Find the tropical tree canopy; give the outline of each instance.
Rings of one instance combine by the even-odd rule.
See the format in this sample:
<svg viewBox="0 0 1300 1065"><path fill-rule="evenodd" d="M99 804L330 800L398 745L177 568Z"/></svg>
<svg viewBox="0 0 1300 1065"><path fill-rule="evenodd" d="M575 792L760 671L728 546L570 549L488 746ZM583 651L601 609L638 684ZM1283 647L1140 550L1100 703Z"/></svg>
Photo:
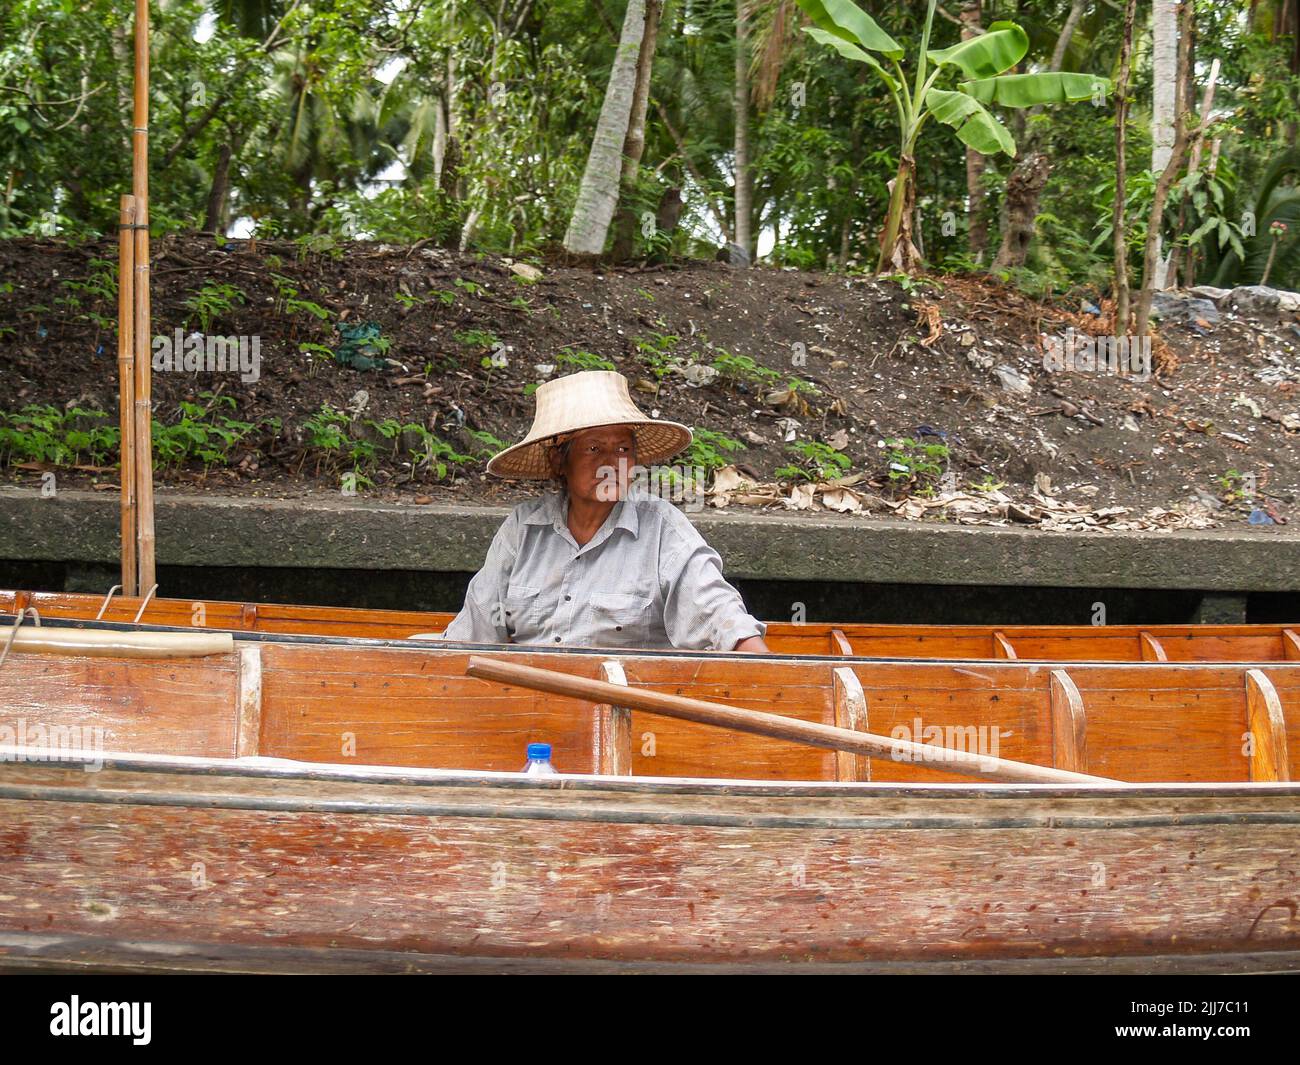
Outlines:
<svg viewBox="0 0 1300 1065"><path fill-rule="evenodd" d="M942 5L860 0L634 0L657 17L652 56L629 47L624 0L159 0L152 6L151 213L154 234L203 229L221 237L330 235L398 242L431 241L468 250L540 256L560 249L583 202L601 204L583 245L610 250L619 231L630 256L712 255L745 231L759 262L840 269L922 264L933 269L989 268L974 230L995 246L1028 151L1049 161L1028 222L1032 240L1016 277L1045 290L1105 283L1111 263L1116 78L1126 4L1100 0L988 0ZM131 165L132 5L115 0L14 0L0 8L0 235L96 236L114 232ZM1189 150L1162 213L1164 245L1184 249L1198 280L1251 283L1270 270L1270 284L1300 287L1300 239L1294 158L1300 102L1296 0L1251 5L1199 0L1191 95L1198 103L1211 61L1220 62L1213 103L1193 172ZM1129 176L1124 239L1140 248L1151 200L1152 2L1138 0L1134 25L1128 115ZM644 114L641 140L628 172L611 176L628 149L620 140L639 105ZM967 153L982 156L977 189L968 183Z"/></svg>

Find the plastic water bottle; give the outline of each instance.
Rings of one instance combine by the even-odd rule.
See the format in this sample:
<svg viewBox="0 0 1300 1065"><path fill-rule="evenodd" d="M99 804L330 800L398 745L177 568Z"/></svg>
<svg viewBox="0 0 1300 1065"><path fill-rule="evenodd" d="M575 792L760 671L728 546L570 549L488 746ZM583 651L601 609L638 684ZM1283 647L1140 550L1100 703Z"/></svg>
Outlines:
<svg viewBox="0 0 1300 1065"><path fill-rule="evenodd" d="M551 745L547 743L528 743L527 748L527 761L522 771L526 775L558 775L551 762Z"/></svg>

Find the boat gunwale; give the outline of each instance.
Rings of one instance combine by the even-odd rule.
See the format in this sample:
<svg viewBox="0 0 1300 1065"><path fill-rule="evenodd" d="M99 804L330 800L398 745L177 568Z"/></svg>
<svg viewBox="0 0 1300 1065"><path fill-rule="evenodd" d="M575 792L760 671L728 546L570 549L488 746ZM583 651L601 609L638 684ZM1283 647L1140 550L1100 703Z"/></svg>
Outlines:
<svg viewBox="0 0 1300 1065"><path fill-rule="evenodd" d="M1022 955L976 958L873 959L835 962L762 959L706 961L531 957L514 954L435 954L426 952L269 944L233 944L220 941L119 939L78 933L0 931L0 973L56 972L117 973L213 973L480 974L489 973L603 975L638 974L720 975L739 974L820 975L1010 975L1293 974L1300 970L1300 950L1285 949L1214 953Z"/></svg>
<svg viewBox="0 0 1300 1065"><path fill-rule="evenodd" d="M919 784L913 782L791 781L734 778L626 776L569 773L535 777L501 771L309 762L263 756L235 759L122 751L94 752L0 744L0 775L8 765L55 766L68 769L94 764L114 771L330 783L428 787L478 787L549 792L656 794L668 796L699 794L769 797L1039 799L1105 798L1197 798L1300 797L1300 782L1267 781L1098 783L1092 784L939 782Z"/></svg>
<svg viewBox="0 0 1300 1065"><path fill-rule="evenodd" d="M1271 669L1293 667L1300 663L1286 659L1177 660L1165 661L1131 659L921 658L910 656L877 656L816 653L769 652L759 655L747 652L667 648L605 648L574 645L560 648L543 644L508 644L330 635L306 633L283 633L223 628L215 626L175 626L102 620L53 617L41 619L40 627L122 632L193 633L197 631L231 635L236 643L277 644L316 646L357 646L372 650L447 651L466 653L516 653L550 655L575 655L622 658L708 659L721 661L824 662L841 666L858 663L969 667L973 665L1069 669L1076 667L1126 669L1135 667L1185 671L1230 666ZM16 616L0 612L0 625L12 625Z"/></svg>

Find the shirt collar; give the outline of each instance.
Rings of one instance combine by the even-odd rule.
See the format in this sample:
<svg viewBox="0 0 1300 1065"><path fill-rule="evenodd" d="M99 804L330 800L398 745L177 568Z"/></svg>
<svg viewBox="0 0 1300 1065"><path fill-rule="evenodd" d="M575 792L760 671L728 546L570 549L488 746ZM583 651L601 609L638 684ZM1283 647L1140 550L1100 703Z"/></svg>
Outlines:
<svg viewBox="0 0 1300 1065"><path fill-rule="evenodd" d="M531 525L552 525L558 533L567 531L567 500L563 493L556 491L548 491L543 498L541 507L523 521ZM637 537L639 530L639 518L635 504L636 492L630 489L628 498L618 501L611 512L612 523L608 528L623 528L630 532L633 538Z"/></svg>

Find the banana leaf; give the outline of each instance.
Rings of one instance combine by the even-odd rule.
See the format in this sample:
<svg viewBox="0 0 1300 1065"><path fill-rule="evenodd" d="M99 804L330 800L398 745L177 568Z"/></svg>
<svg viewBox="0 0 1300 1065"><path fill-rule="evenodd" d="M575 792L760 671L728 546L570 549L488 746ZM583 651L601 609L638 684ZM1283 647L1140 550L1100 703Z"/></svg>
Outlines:
<svg viewBox="0 0 1300 1065"><path fill-rule="evenodd" d="M897 92L899 84L872 55L851 42L815 27L803 27L804 31L818 41L834 48L842 55L849 59L863 62L873 67L891 89Z"/></svg>
<svg viewBox="0 0 1300 1065"><path fill-rule="evenodd" d="M891 59L901 59L905 50L869 16L850 0L797 0L798 4L809 16L816 27L829 34L872 51L879 52Z"/></svg>
<svg viewBox="0 0 1300 1065"><path fill-rule="evenodd" d="M959 86L961 91L985 104L994 103L1013 108L1025 108L1039 105L1093 99L1101 88L1101 94L1108 94L1111 87L1108 79L1090 74L1045 72L999 76L963 81Z"/></svg>
<svg viewBox="0 0 1300 1065"><path fill-rule="evenodd" d="M989 155L1001 151L1011 156L1016 156L1016 145L1008 130L974 98L964 93L930 88L924 101L935 118L954 129L961 141L982 154Z"/></svg>
<svg viewBox="0 0 1300 1065"><path fill-rule="evenodd" d="M993 22L986 33L958 43L947 49L926 51L928 58L936 64L957 66L969 79L991 78L1011 68L1025 56L1029 47L1028 36L1020 26L1006 21Z"/></svg>

